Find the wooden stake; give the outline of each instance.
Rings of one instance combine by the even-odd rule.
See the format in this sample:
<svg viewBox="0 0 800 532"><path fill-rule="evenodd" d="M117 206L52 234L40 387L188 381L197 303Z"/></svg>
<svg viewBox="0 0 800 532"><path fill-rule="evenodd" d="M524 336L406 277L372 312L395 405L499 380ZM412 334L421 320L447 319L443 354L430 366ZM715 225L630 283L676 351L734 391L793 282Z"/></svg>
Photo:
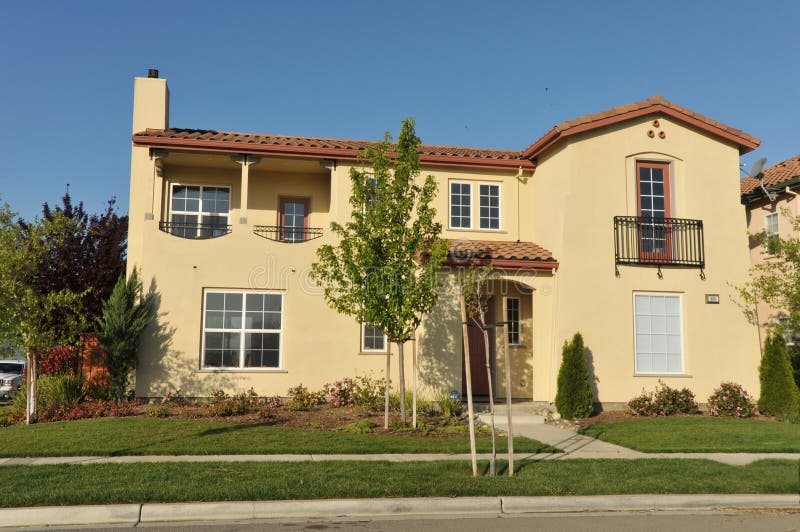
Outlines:
<svg viewBox="0 0 800 532"><path fill-rule="evenodd" d="M468 418L471 455L473 477L478 477L477 464L477 458L473 409L471 376L468 333L466 305L463 295L461 301L462 330L463 334L463 345L468 408Z"/></svg>

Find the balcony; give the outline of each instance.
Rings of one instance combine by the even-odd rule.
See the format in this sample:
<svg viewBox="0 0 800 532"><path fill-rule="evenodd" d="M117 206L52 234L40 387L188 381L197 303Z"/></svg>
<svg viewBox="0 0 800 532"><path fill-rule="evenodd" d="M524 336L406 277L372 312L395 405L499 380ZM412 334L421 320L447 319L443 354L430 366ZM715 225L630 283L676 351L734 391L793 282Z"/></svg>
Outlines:
<svg viewBox="0 0 800 532"><path fill-rule="evenodd" d="M195 223L169 222L160 221L159 224L159 229L164 232L177 237L189 239L207 239L220 237L231 233L231 225L217 224L213 223L209 224Z"/></svg>
<svg viewBox="0 0 800 532"><path fill-rule="evenodd" d="M323 232L322 228L295 227L285 226L276 226L256 225L253 230L254 234L266 239L279 242L290 243L300 243L316 239L323 236Z"/></svg>
<svg viewBox="0 0 800 532"><path fill-rule="evenodd" d="M661 218L617 216L614 220L615 265L625 264L632 265L650 265L659 267L670 266L705 269L703 220L671 218Z"/></svg>

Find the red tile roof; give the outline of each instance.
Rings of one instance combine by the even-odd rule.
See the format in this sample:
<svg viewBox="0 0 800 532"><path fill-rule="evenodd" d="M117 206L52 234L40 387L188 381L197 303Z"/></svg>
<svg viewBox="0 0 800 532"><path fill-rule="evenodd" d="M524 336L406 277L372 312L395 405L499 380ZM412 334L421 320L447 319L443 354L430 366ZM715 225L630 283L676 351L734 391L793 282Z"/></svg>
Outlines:
<svg viewBox="0 0 800 532"><path fill-rule="evenodd" d="M133 138L134 144L166 147L180 145L187 147L194 146L233 152L317 155L321 157L337 157L356 158L361 151L378 143L374 141L258 134L192 129L169 128L164 130L158 129L148 129L134 134ZM443 163L452 162L482 165L500 165L512 168L522 166L529 170L533 169L532 163L522 158L522 152L517 150L486 149L455 146L447 146L422 144L419 151L422 161Z"/></svg>
<svg viewBox="0 0 800 532"><path fill-rule="evenodd" d="M526 157L535 157L551 146L560 139L574 134L650 114L664 114L695 126L710 133L738 144L742 153L748 152L760 145L760 140L740 130L731 127L655 95L645 100L621 106L560 123L526 149L522 154Z"/></svg>
<svg viewBox="0 0 800 532"><path fill-rule="evenodd" d="M548 270L558 267L558 263L550 251L532 242L514 241L464 240L456 239L449 241L448 257L446 263L451 265L482 264L490 263L501 269L513 268L526 269L544 269Z"/></svg>
<svg viewBox="0 0 800 532"><path fill-rule="evenodd" d="M778 163L762 171L764 177L763 182L766 187L777 186L794 178L800 176L800 154ZM752 177L748 177L740 180L741 193L744 195L760 191L759 180Z"/></svg>

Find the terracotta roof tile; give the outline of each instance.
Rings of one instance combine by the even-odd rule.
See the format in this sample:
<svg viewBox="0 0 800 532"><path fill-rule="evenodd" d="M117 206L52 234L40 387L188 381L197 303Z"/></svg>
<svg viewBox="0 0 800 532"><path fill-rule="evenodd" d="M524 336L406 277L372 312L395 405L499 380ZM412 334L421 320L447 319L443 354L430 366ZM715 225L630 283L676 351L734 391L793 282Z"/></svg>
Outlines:
<svg viewBox="0 0 800 532"><path fill-rule="evenodd" d="M569 135L575 132L592 129L593 125L600 127L607 124L615 118L626 120L628 115L633 118L646 114L649 108L653 113L664 112L671 112L686 120L693 121L705 129L724 133L736 139L749 151L760 145L760 140L742 131L712 119L665 99L658 94L645 100L624 105L559 123L551 130L526 149L523 153L527 156L535 156L560 137Z"/></svg>
<svg viewBox="0 0 800 532"><path fill-rule="evenodd" d="M764 177L763 182L766 187L774 187L790 180L796 177L800 176L800 154L780 162L762 171ZM740 180L740 188L743 195L752 193L760 190L759 180L752 177L748 177Z"/></svg>
<svg viewBox="0 0 800 532"><path fill-rule="evenodd" d="M498 261L497 260L509 261L556 262L551 252L544 248L532 242L516 241L463 240L449 240L448 260L452 262L464 262L478 260Z"/></svg>
<svg viewBox="0 0 800 532"><path fill-rule="evenodd" d="M134 134L134 141L142 141L146 138L194 140L237 144L288 147L347 150L355 153L378 143L374 141L343 139L244 133L222 131L191 129L171 128L166 130L156 129L148 129ZM463 157L479 159L512 161L517 160L522 160L522 152L517 150L484 149L468 147L435 145L423 144L420 148L420 155Z"/></svg>

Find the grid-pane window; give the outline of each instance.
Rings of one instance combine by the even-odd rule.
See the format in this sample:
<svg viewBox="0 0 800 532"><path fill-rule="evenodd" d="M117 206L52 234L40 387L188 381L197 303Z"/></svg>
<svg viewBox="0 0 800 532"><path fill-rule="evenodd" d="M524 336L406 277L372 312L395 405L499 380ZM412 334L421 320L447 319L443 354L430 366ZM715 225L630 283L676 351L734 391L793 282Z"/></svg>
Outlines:
<svg viewBox="0 0 800 532"><path fill-rule="evenodd" d="M665 168L661 165L650 165L640 164L638 168L639 178L639 202L640 216L645 219L653 219L653 223L643 219L641 230L641 247L643 253L664 253L667 249L667 241L666 226L663 219L668 217L667 208L667 178Z"/></svg>
<svg viewBox="0 0 800 532"><path fill-rule="evenodd" d="M511 345L521 345L520 322L520 298L506 298L506 313L508 324L508 343Z"/></svg>
<svg viewBox="0 0 800 532"><path fill-rule="evenodd" d="M170 205L170 219L171 225L170 232L174 235L186 238L207 238L220 236L227 233L230 207L230 189L226 187L213 187L173 184Z"/></svg>
<svg viewBox="0 0 800 532"><path fill-rule="evenodd" d="M386 352L387 344L387 339L382 330L379 328L363 324L362 327L362 344L361 348L363 352Z"/></svg>
<svg viewBox="0 0 800 532"><path fill-rule="evenodd" d="M767 235L779 235L778 217L778 213L771 213L765 216L765 231Z"/></svg>
<svg viewBox="0 0 800 532"><path fill-rule="evenodd" d="M500 189L499 185L485 184L479 184L479 201L480 229L499 229L500 223L499 193Z"/></svg>
<svg viewBox="0 0 800 532"><path fill-rule="evenodd" d="M662 295L634 294L635 320L636 373L677 374L683 373L683 349L681 315L681 300L679 295Z"/></svg>
<svg viewBox="0 0 800 532"><path fill-rule="evenodd" d="M289 242L301 242L306 240L306 221L308 213L308 204L307 200L283 200L282 205L282 228L283 240Z"/></svg>
<svg viewBox="0 0 800 532"><path fill-rule="evenodd" d="M471 228L471 184L467 183L450 183L450 226L453 228Z"/></svg>
<svg viewBox="0 0 800 532"><path fill-rule="evenodd" d="M279 368L282 325L282 293L223 291L206 291L204 304L203 367L211 368Z"/></svg>

